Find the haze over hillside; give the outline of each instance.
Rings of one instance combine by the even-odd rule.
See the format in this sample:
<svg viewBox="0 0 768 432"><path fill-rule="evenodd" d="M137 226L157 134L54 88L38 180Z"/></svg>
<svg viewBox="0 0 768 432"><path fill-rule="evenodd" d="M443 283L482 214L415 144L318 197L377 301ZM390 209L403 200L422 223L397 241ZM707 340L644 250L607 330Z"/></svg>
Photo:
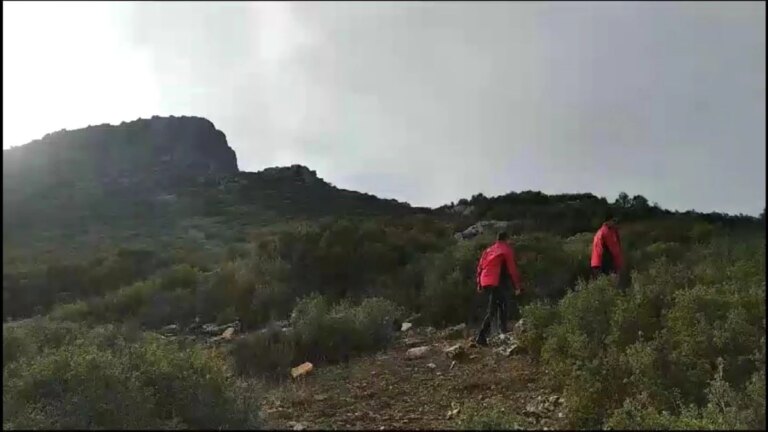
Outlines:
<svg viewBox="0 0 768 432"><path fill-rule="evenodd" d="M82 251L114 244L129 245L144 241L188 236L190 232L213 230L224 236L221 241L244 238L249 230L281 221L313 220L325 217L378 217L422 214L457 223L458 230L482 219L515 220L520 230L540 229L572 234L591 229L609 204L608 200L589 193L548 195L533 191L511 192L493 198L480 194L432 209L413 208L409 204L337 188L320 178L315 171L301 165L269 168L255 173L239 171L235 153L229 145L225 134L206 119L198 117L154 117L150 119L52 133L25 145L3 151L3 222L4 244L13 247L10 251L62 252L70 247ZM644 197L628 195L615 203L621 208L630 208L640 216L667 213ZM714 215L712 220L723 220L724 215Z"/></svg>
<svg viewBox="0 0 768 432"><path fill-rule="evenodd" d="M225 135L206 119L195 117L154 117L149 119L52 133L28 144L3 151L3 221L4 243L25 249L39 243L41 247L66 244L66 237L78 241L89 238L88 244L94 246L115 241L129 242L123 235L137 235L142 238L173 237L175 232L186 232L195 220L203 225L214 223L234 224L255 227L279 221L345 215L402 215L426 211L392 200L380 199L371 195L336 188L318 177L315 171L300 165L269 168L256 173L238 171L236 155L227 142Z"/></svg>

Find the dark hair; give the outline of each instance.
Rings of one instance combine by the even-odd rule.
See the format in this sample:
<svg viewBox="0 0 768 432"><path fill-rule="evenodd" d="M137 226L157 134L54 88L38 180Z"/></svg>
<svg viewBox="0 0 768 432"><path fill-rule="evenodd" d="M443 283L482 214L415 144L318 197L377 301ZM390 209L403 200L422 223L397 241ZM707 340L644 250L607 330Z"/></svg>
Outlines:
<svg viewBox="0 0 768 432"><path fill-rule="evenodd" d="M615 216L612 210L610 209L608 209L605 214L604 219L605 222L615 220Z"/></svg>
<svg viewBox="0 0 768 432"><path fill-rule="evenodd" d="M504 241L508 240L508 235L506 231L500 231L497 235L497 241Z"/></svg>

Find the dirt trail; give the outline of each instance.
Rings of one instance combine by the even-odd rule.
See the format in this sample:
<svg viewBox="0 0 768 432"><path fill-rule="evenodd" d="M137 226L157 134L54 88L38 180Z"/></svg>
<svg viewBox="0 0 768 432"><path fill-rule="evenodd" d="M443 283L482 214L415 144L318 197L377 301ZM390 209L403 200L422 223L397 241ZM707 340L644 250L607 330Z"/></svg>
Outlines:
<svg viewBox="0 0 768 432"><path fill-rule="evenodd" d="M402 335L390 349L380 354L354 359L348 365L320 366L308 375L268 391L265 398L262 412L268 427L279 429L433 429L460 428L462 419L471 411L489 409L519 416L521 421L520 427L544 429L562 427L562 407L545 410L536 402L545 399L556 399L542 387L536 365L525 355L503 356L489 348L470 347L467 339L449 340L436 335L426 336L417 332L410 332ZM416 359L405 358L409 346L429 345L431 350L424 357ZM467 348L462 360L450 360L443 350L460 343Z"/></svg>

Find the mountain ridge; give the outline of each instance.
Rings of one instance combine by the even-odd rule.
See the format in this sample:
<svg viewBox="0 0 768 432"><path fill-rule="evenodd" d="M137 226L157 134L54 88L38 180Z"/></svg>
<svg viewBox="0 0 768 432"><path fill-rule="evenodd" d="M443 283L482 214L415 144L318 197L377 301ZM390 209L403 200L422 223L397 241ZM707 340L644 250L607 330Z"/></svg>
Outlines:
<svg viewBox="0 0 768 432"><path fill-rule="evenodd" d="M4 247L32 256L48 249L61 250L63 245L84 241L83 250L109 241L130 244L130 236L145 238L182 238L188 235L189 224L197 224L222 231L245 235L243 230L280 222L346 216L398 216L428 212L391 199L383 199L369 194L337 188L318 176L316 172L305 166L270 167L254 172L240 171L236 155L227 142L226 135L208 120L200 117L155 117L115 125L101 125L69 131L54 132L30 143L3 151L3 223Z"/></svg>
<svg viewBox="0 0 768 432"><path fill-rule="evenodd" d="M411 215L426 215L450 223L459 233L482 219L516 221L510 226L513 231L550 230L566 236L591 230L609 207L631 219L679 214L660 209L641 196L625 196L613 203L589 193L548 195L534 191L512 192L491 198L480 194L435 208L413 207L408 203L335 187L307 166L296 164L285 167L268 167L256 172L241 171L237 164L237 157L223 133L210 121L201 117L154 117L114 125L101 125L47 134L41 139L3 151L3 223L4 245L15 251L39 245L36 250L56 249L77 239L94 236L93 245L111 238L119 244L137 233L142 237L184 238L191 222L208 227L224 225L228 232L238 233L274 223L327 218L362 217L401 217ZM711 222L747 221L753 222L755 218L710 214L707 220Z"/></svg>

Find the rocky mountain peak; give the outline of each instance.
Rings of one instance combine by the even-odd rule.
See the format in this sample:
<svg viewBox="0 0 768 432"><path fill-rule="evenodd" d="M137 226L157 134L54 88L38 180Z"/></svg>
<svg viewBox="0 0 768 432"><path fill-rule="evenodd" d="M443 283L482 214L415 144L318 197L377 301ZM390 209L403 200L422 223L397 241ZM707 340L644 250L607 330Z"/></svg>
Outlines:
<svg viewBox="0 0 768 432"><path fill-rule="evenodd" d="M226 175L239 172L235 152L229 147L225 135L208 120L200 117L155 117L148 119L140 119L115 125L106 124L68 131L64 130L49 134L28 144L3 151L4 181L18 176L27 178L31 175L38 175L55 183L72 181L77 182L95 180L103 185L136 183L149 179Z"/></svg>

